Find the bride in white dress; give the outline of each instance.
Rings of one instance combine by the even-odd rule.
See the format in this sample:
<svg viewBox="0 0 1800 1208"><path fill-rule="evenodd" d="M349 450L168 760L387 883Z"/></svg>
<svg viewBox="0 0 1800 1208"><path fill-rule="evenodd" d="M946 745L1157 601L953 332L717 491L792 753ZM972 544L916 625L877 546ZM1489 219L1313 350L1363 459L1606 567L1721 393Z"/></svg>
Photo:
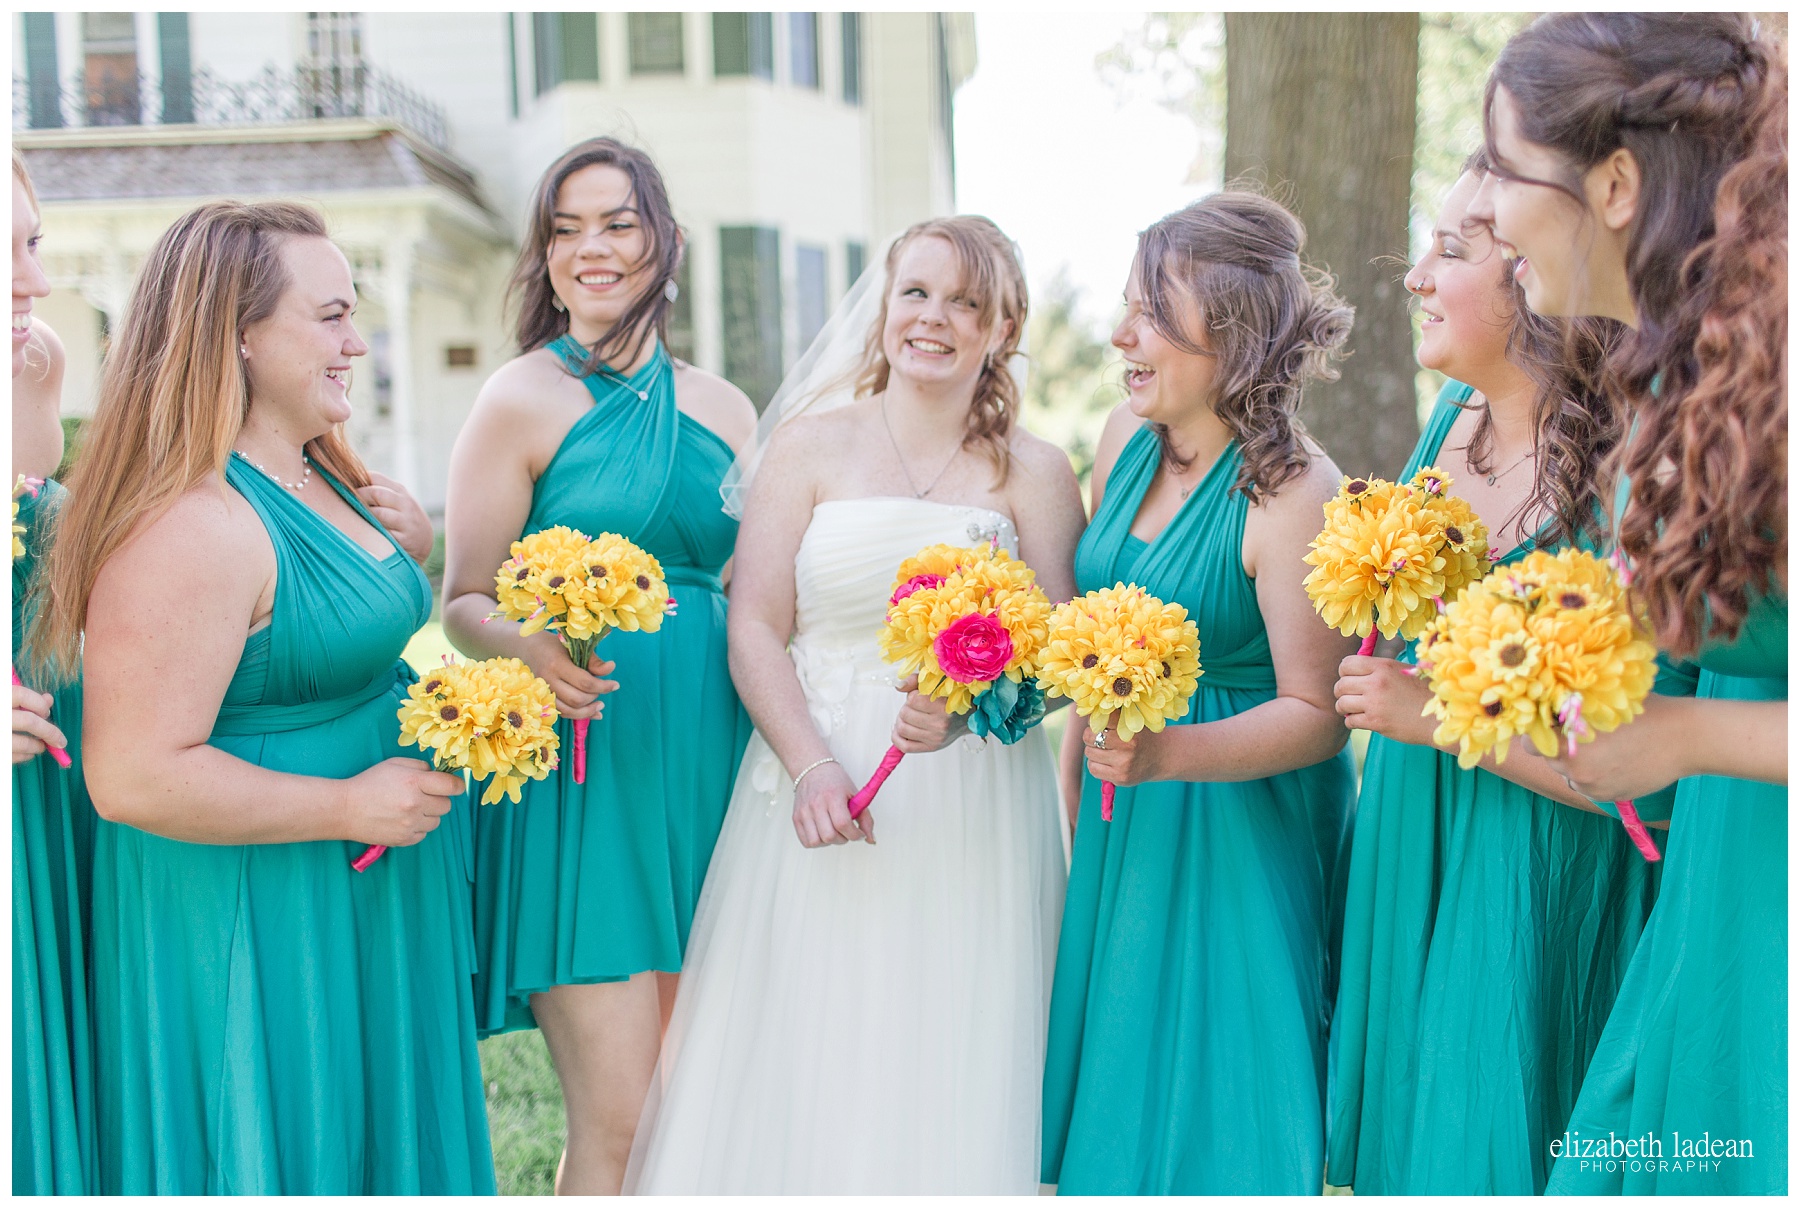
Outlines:
<svg viewBox="0 0 1800 1208"><path fill-rule="evenodd" d="M1040 729L1011 747L973 736L939 704L899 686L876 646L898 563L932 543L998 543L1026 560L1053 601L1073 594L1072 553L1086 518L1066 455L1014 425L1019 392L1010 367L1026 318L1025 284L1011 244L988 220L961 216L914 226L864 278L773 402L743 476L751 476L733 568L730 632L732 677L755 724L697 910L673 1016L626 1174L626 1190L641 1193L1036 1193L1046 1015L1065 881L1054 758ZM908 753L867 813L852 821L845 804L892 742Z"/></svg>

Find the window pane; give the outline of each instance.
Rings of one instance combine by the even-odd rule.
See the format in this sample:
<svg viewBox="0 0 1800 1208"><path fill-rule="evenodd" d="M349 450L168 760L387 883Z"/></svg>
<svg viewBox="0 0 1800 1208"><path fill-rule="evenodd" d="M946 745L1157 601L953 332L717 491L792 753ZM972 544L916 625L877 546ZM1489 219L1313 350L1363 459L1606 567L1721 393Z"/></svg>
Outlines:
<svg viewBox="0 0 1800 1208"><path fill-rule="evenodd" d="M723 324L725 376L748 394L759 410L765 407L779 384L782 371L782 311L778 231L768 227L721 227L721 305Z"/></svg>
<svg viewBox="0 0 1800 1208"><path fill-rule="evenodd" d="M765 79L773 79L772 13L714 13L712 17L714 74L721 77L750 75Z"/></svg>
<svg viewBox="0 0 1800 1208"><path fill-rule="evenodd" d="M627 15L630 69L633 74L680 73L684 71L683 24L681 13L631 13Z"/></svg>
<svg viewBox="0 0 1800 1208"><path fill-rule="evenodd" d="M808 347L826 322L828 310L827 251L823 248L800 245L796 247L797 313L801 349Z"/></svg>
<svg viewBox="0 0 1800 1208"><path fill-rule="evenodd" d="M842 75L843 84L842 89L843 100L848 104L859 105L861 101L861 13L847 12L841 15Z"/></svg>
<svg viewBox="0 0 1800 1208"><path fill-rule="evenodd" d="M137 125L141 119L134 16L130 13L82 13L81 20L86 113L88 125Z"/></svg>
<svg viewBox="0 0 1800 1208"><path fill-rule="evenodd" d="M591 12L570 12L559 14L561 21L562 81L598 81L600 77L599 66L599 39L597 13Z"/></svg>
<svg viewBox="0 0 1800 1208"><path fill-rule="evenodd" d="M790 30L789 34L792 82L799 87L819 88L819 68L817 18L816 13L789 13Z"/></svg>

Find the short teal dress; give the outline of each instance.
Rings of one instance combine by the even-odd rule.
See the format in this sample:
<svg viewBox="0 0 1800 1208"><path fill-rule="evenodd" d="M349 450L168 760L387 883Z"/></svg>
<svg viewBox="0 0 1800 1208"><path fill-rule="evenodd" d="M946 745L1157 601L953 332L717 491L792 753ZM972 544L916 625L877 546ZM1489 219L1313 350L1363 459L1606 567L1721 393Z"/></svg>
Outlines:
<svg viewBox="0 0 1800 1208"><path fill-rule="evenodd" d="M528 996L558 985L619 981L643 971L679 972L695 907L751 727L730 680L726 643L726 602L719 575L733 550L738 524L722 510L719 487L735 455L721 438L676 408L672 365L662 347L629 381L606 371L582 379L595 400L569 432L537 482L523 535L564 524L588 535L617 532L659 558L679 610L654 634L614 632L596 647L597 658L618 664L610 677L620 684L589 728L585 784L574 783L572 722L558 721L562 764L547 779L526 784L520 803L500 802L477 811L476 928L480 960L474 990L482 1035L535 1026ZM549 347L577 374L586 352L566 335Z"/></svg>
<svg viewBox="0 0 1800 1208"><path fill-rule="evenodd" d="M1716 775L1683 779L1676 787L1661 891L1587 1072L1546 1190L1552 1194L1786 1195L1788 1187L1787 1114L1788 788ZM1787 700L1788 631L1786 595L1757 597L1736 642L1713 642L1699 653L1696 695L1705 700ZM1614 1137L1639 1146L1621 1157L1592 1149Z"/></svg>
<svg viewBox="0 0 1800 1208"><path fill-rule="evenodd" d="M45 753L12 767L13 1024L13 1194L82 1194L95 1192L93 1092L94 1084L85 953L86 840L92 835L91 812L80 770L79 743L81 692L79 681L54 692L51 720L67 735L73 766L65 771ZM63 491L57 483L46 481L36 497L22 497L17 521L26 526L24 555L12 560L14 667L23 662L27 594L41 555L44 521Z"/></svg>
<svg viewBox="0 0 1800 1208"><path fill-rule="evenodd" d="M482 1194L496 1189L468 986L473 958L470 924L470 800L465 794L421 844L391 849L364 874L349 867L365 845L347 840L243 845L190 844L102 821L95 849L93 973L101 1192L117 1194ZM430 612L430 585L404 551L379 561L274 481L233 457L226 480L256 508L276 551L277 575L272 622L249 634L208 742L245 761L283 772L343 780L401 754L398 709L414 676L398 656ZM352 493L325 475L346 501L376 525Z"/></svg>
<svg viewBox="0 0 1800 1208"><path fill-rule="evenodd" d="M1331 888L1353 794L1353 766L1347 749L1321 764L1255 781L1232 783L1157 782L1118 790L1113 821L1101 821L1099 782L1086 773L1054 979L1044 1091L1043 1179L1064 1194L1318 1194L1323 1176ZM1232 489L1242 457L1233 441L1159 536L1147 545L1128 532L1161 456L1157 437L1147 427L1134 435L1120 455L1101 506L1077 549L1076 574L1082 592L1132 581L1165 601L1182 604L1198 624L1203 677L1181 725L1220 721L1273 699L1276 685L1267 634L1241 551L1248 501Z"/></svg>
<svg viewBox="0 0 1800 1208"><path fill-rule="evenodd" d="M1568 807L1479 768L1462 771L1453 754L1373 735L1367 750L1349 870L1338 1001L1333 1026L1333 1092L1327 1182L1368 1194L1540 1194L1550 1173L1550 1143L1563 1128L1655 897L1655 866L1643 860L1616 819ZM1434 462L1471 389L1455 381L1447 385L1402 479ZM1502 565L1522 559L1535 546L1529 540L1496 559Z"/></svg>

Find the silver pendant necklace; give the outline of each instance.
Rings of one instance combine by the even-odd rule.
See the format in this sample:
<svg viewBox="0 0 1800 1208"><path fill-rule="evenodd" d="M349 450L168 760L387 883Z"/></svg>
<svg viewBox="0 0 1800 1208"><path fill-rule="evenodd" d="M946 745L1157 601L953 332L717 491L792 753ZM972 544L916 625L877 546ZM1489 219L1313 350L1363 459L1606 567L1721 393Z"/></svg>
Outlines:
<svg viewBox="0 0 1800 1208"><path fill-rule="evenodd" d="M891 427L884 395L881 404L881 411L885 427L897 460L908 485L915 499L923 499L938 483L962 451L960 446L953 452L950 458L923 490L918 488L908 470Z"/></svg>
<svg viewBox="0 0 1800 1208"><path fill-rule="evenodd" d="M293 483L288 483L259 463L253 460L240 450L233 449L233 454L265 475L285 489L298 493L308 484L313 472L313 466L310 458L303 455L304 470L300 479Z"/></svg>

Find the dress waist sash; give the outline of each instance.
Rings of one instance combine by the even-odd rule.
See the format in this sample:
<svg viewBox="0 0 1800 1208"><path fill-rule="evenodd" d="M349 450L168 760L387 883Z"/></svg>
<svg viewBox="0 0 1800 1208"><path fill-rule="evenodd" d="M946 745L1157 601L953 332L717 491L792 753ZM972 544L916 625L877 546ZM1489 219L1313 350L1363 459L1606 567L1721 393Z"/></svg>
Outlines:
<svg viewBox="0 0 1800 1208"><path fill-rule="evenodd" d="M212 731L212 737L236 737L295 731L323 724L346 716L390 691L397 685L406 686L416 682L418 676L407 664L398 661L363 688L349 695L288 705L226 705L221 707Z"/></svg>
<svg viewBox="0 0 1800 1208"><path fill-rule="evenodd" d="M670 567L664 566L664 581L671 586L687 586L700 587L718 594L723 592L722 580L719 575L709 573L694 567Z"/></svg>

